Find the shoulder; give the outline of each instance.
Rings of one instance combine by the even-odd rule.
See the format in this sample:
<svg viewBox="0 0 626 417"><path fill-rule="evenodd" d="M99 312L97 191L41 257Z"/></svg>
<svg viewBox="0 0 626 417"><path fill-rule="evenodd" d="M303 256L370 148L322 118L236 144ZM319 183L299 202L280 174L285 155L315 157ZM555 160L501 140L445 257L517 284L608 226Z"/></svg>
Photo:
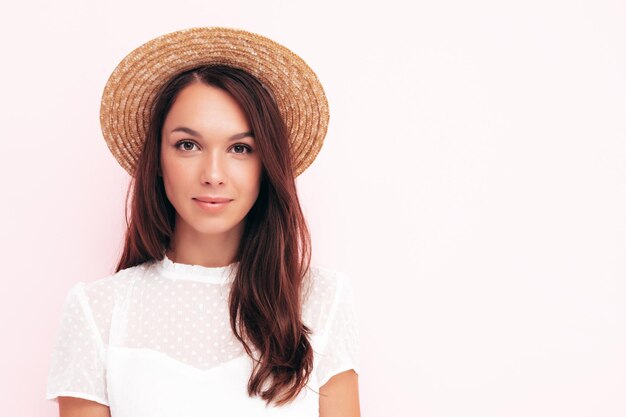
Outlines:
<svg viewBox="0 0 626 417"><path fill-rule="evenodd" d="M114 311L118 305L122 304L130 292L134 283L148 272L150 261L136 266L127 268L93 280L84 280L76 282L67 292L64 303L65 315L70 320L78 319L84 320L97 328L104 342L108 342L112 317Z"/></svg>
<svg viewBox="0 0 626 417"><path fill-rule="evenodd" d="M310 268L303 284L303 303L318 302L332 298L337 293L347 280L346 276L342 271L317 264L312 264Z"/></svg>
<svg viewBox="0 0 626 417"><path fill-rule="evenodd" d="M310 268L309 273L305 281L303 288L303 317L304 321L315 329L321 329L325 327L332 318L334 312L338 305L352 298L352 284L349 275L343 271L314 263Z"/></svg>
<svg viewBox="0 0 626 417"><path fill-rule="evenodd" d="M99 303L104 304L118 300L126 294L130 286L148 272L151 263L150 261L131 267L91 280L82 280L74 284L68 293L77 293L86 297L90 304L95 304Z"/></svg>

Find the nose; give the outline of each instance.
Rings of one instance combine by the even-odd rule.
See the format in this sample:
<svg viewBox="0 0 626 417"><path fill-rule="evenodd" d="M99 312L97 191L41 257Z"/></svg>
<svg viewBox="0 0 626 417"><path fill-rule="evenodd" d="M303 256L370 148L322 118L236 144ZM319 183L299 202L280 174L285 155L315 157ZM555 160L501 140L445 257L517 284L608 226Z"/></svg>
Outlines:
<svg viewBox="0 0 626 417"><path fill-rule="evenodd" d="M217 184L220 183L220 184L224 182L224 167L224 161L222 160L218 150L216 148L211 152L207 152L207 156L202 162L201 179L203 183Z"/></svg>

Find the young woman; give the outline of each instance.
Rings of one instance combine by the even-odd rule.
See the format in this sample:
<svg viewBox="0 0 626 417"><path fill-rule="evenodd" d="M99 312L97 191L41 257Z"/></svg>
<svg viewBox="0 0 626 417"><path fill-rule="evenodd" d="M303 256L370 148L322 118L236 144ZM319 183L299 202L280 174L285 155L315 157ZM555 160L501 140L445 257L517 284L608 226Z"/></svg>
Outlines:
<svg viewBox="0 0 626 417"><path fill-rule="evenodd" d="M67 294L48 379L46 398L58 401L61 417L82 416L144 417L167 416L359 416L357 322L350 282L343 273L311 264L311 241L297 195L295 178L311 164L322 144L327 129L328 109L324 92L312 70L289 49L259 35L237 29L215 28L190 28L158 37L131 52L118 66L109 79L102 98L101 121L106 142L118 161L131 174L131 211L122 256L113 275L75 284Z"/></svg>

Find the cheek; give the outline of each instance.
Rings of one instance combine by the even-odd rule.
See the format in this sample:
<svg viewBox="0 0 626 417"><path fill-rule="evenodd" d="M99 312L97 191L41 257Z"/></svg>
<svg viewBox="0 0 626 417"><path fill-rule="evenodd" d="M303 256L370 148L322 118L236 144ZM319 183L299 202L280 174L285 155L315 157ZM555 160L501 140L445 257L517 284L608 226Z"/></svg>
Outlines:
<svg viewBox="0 0 626 417"><path fill-rule="evenodd" d="M165 160L162 165L162 172L165 191L169 199L172 200L179 194L183 193L189 182L189 174L188 169L186 169L180 164Z"/></svg>
<svg viewBox="0 0 626 417"><path fill-rule="evenodd" d="M236 181L240 190L245 194L247 199L250 199L252 203L256 200L260 188L261 170L258 165L254 165L245 170L241 170L236 173Z"/></svg>
<svg viewBox="0 0 626 417"><path fill-rule="evenodd" d="M250 170L249 175L248 181L251 186L250 185L251 190L253 190L255 194L258 194L260 186L262 170L262 166L260 162L258 162L258 164L254 167L255 168Z"/></svg>

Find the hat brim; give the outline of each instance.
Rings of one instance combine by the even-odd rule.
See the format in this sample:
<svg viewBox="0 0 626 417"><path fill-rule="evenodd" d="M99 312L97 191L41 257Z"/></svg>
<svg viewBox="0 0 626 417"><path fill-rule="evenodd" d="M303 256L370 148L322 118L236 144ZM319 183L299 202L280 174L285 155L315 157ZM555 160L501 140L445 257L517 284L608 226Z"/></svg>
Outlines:
<svg viewBox="0 0 626 417"><path fill-rule="evenodd" d="M173 75L202 65L221 64L243 69L256 77L271 91L288 130L295 178L309 167L321 149L328 128L329 116L328 104L323 88L316 75L303 59L284 46L266 37L240 29L217 27L196 27L169 33L150 40L132 51L118 64L106 83L101 100L100 115L101 130L108 147L120 165L132 176L141 153L148 128L152 104L159 90Z"/></svg>

